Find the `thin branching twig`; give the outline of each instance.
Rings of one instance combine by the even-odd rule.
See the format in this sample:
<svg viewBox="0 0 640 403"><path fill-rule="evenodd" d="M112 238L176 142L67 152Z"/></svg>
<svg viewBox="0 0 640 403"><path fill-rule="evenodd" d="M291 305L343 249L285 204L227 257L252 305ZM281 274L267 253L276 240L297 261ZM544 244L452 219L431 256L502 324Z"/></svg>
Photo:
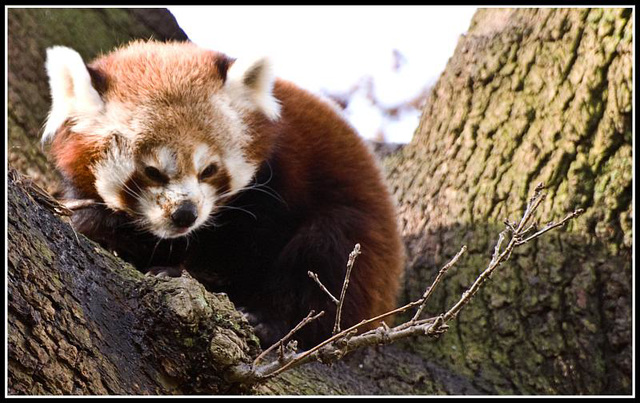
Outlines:
<svg viewBox="0 0 640 403"><path fill-rule="evenodd" d="M254 360L253 364L254 366L267 355L276 348L280 346L284 346L284 343L296 332L310 322L317 319L326 313L323 311L314 316L315 311L311 310L308 315L281 339L265 350Z"/></svg>
<svg viewBox="0 0 640 403"><path fill-rule="evenodd" d="M456 264L459 259L466 250L467 249L466 245L463 245L459 252L446 264L441 268L431 286L427 288L422 298L422 302L411 320L402 325L403 327L407 327L412 325L418 320L424 309L430 297L443 277L446 273L452 266Z"/></svg>
<svg viewBox="0 0 640 403"><path fill-rule="evenodd" d="M357 256L361 253L360 250L361 248L359 243L357 243L354 248L352 252L349 254L349 258L347 264L347 268L340 297L338 304L334 326L333 330L333 334L340 332L340 325L342 309L344 302L347 288L349 284L350 275L356 260Z"/></svg>
<svg viewBox="0 0 640 403"><path fill-rule="evenodd" d="M569 214L563 219L559 223L550 222L542 229L527 238L523 240L518 241L515 246L521 245L530 241L555 228L563 226L567 222L572 219L582 214L585 211L582 209L576 209L575 211ZM525 233L528 231L522 231Z"/></svg>
<svg viewBox="0 0 640 403"><path fill-rule="evenodd" d="M456 317L459 312L471 299L478 291L483 283L490 277L493 272L500 264L509 259L514 248L532 240L553 229L565 224L569 220L579 216L584 211L578 208L559 223L550 225L532 235L524 240L521 240L526 231L530 229L527 225L533 213L544 199L547 196L541 192L544 185L540 184L536 187L534 195L530 200L523 216L518 224L509 228L512 232L511 239L502 252L500 248L505 236L505 230L501 233L495 247L493 256L489 265L474 282L469 289L464 292L461 298L449 311L444 314L444 321L446 322Z"/></svg>
<svg viewBox="0 0 640 403"><path fill-rule="evenodd" d="M333 335L307 351L298 353L291 351L286 355L283 351L278 359L268 363L255 365L269 352L278 346L282 347L284 343L299 327L294 328L290 333L255 360L253 365L235 366L230 372L235 380L245 383L252 383L264 381L295 367L315 359L327 362L339 359L350 351L372 345L390 343L396 340L419 334L435 337L445 333L449 327L447 323L453 319L478 291L482 285L501 264L509 259L514 249L539 237L549 231L562 225L581 214L584 210L578 209L557 223L551 223L530 236L525 236L537 227L536 223L529 224L533 214L546 196L540 192L543 188L540 183L536 188L519 222L504 221L507 229L499 234L490 262L469 288L463 292L458 301L447 311L430 318L419 319L429 298L448 270L457 263L460 257L466 251L466 245L440 270L431 286L427 288L421 298L403 306L369 319L364 320L344 330L339 331L339 314L343 303L349 276L357 256L360 252L359 243L349 256L348 267L336 315L336 322ZM382 322L377 328L358 334L360 328L372 323L379 323L385 318L416 307L418 308L411 320L391 328ZM511 236L504 249L503 245L510 232ZM314 319L310 314L303 322ZM319 280L314 279L320 285Z"/></svg>
<svg viewBox="0 0 640 403"><path fill-rule="evenodd" d="M313 310L286 335L263 352L250 365L242 364L229 369L229 376L239 382L247 384L264 381L293 368L313 360L328 362L339 359L350 351L372 345L390 343L403 338L420 334L435 337L445 333L449 327L447 323L457 316L501 264L509 259L514 249L533 240L554 229L562 226L572 219L583 213L583 209L577 209L558 222L550 222L539 231L537 222L530 223L533 214L545 198L545 194L541 193L543 186L539 184L531 197L519 222L504 221L506 229L499 234L490 262L469 288L465 291L449 310L433 317L420 319L429 299L449 269L455 265L466 250L466 245L446 264L441 268L432 284L426 289L421 298L396 309L362 321L343 330L340 329L341 314L351 273L357 257L360 253L360 245L356 244L348 259L346 272L340 298L335 298L321 282L316 274L309 271L309 275L337 306L335 321L332 336L308 350L299 353L295 352L295 340L285 345L299 329L323 315L324 311L314 316ZM69 215L76 210L93 206L100 203L90 199L56 201L54 205L59 214ZM381 320L417 307L418 309L410 320L395 327L388 326ZM277 348L280 352L275 360L262 364L266 356ZM377 328L358 334L359 329L373 323L381 323ZM33 194L44 200L50 200L41 196L44 192L35 187ZM511 235L505 247L503 245L509 234ZM531 231L536 232L528 236Z"/></svg>
<svg viewBox="0 0 640 403"><path fill-rule="evenodd" d="M338 299L335 298L321 282L318 277L316 273L309 271L308 272L308 276L314 280L323 292L325 292L329 297L334 304L338 305L339 303Z"/></svg>

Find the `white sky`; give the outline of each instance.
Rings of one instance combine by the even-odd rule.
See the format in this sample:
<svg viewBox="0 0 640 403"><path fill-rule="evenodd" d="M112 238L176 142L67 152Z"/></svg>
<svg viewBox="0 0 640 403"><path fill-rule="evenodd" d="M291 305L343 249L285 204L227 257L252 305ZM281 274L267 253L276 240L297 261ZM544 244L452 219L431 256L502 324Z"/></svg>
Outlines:
<svg viewBox="0 0 640 403"><path fill-rule="evenodd" d="M202 46L220 51L236 58L266 54L271 58L277 76L294 82L302 87L317 93L335 93L346 92L365 76L373 78L375 96L382 105L393 106L413 98L426 86L434 83L452 55L460 35L466 31L477 8L462 6L207 6L168 7L181 27L192 41ZM380 113L363 95L355 94L345 112L346 116L364 137L373 137L382 126L389 142L408 142L418 124L419 110L403 113L399 120L391 121ZM393 49L397 49L405 57L405 64L397 71L393 71Z"/></svg>

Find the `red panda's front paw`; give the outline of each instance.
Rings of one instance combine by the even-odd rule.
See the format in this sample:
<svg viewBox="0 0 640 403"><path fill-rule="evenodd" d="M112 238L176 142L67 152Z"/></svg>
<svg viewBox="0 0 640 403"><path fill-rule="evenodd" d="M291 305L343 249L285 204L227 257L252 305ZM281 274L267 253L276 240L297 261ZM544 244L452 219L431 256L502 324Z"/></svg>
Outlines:
<svg viewBox="0 0 640 403"><path fill-rule="evenodd" d="M149 276L166 277L180 277L182 273L182 268L179 266L155 266L148 269L145 275Z"/></svg>

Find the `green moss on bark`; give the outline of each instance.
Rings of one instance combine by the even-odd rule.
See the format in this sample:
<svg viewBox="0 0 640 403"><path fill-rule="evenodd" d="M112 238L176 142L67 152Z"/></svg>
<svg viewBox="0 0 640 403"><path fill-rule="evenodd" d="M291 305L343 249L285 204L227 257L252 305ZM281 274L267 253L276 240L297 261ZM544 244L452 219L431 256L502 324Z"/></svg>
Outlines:
<svg viewBox="0 0 640 403"><path fill-rule="evenodd" d="M476 380L474 385L490 393L615 394L630 393L631 317L627 307L631 294L631 158L631 10L625 9L479 9L467 34L460 40L455 53L433 91L414 139L401 153L386 160L390 181L399 201L400 217L411 260L406 277L405 301L418 298L438 270L465 243L469 248L468 256L456 265L432 300L428 312L435 315L450 306L488 263L503 220L519 218L537 182L545 182L548 196L537 213L541 223L558 220L577 207L585 208L585 214L561 231L550 234L516 252L457 319L451 330L436 343L414 342L407 347Z"/></svg>

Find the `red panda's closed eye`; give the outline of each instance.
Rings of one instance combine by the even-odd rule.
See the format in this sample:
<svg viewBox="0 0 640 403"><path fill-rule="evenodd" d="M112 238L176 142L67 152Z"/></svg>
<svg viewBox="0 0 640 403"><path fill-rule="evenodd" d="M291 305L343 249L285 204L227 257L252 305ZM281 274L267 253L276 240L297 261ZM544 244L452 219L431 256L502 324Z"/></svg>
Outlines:
<svg viewBox="0 0 640 403"><path fill-rule="evenodd" d="M153 181L159 183L163 184L168 182L169 178L159 170L156 168L152 166L148 166L144 168L144 172L147 177Z"/></svg>
<svg viewBox="0 0 640 403"><path fill-rule="evenodd" d="M204 180L209 178L216 174L218 170L218 166L214 163L211 163L200 173L199 178L200 180Z"/></svg>

